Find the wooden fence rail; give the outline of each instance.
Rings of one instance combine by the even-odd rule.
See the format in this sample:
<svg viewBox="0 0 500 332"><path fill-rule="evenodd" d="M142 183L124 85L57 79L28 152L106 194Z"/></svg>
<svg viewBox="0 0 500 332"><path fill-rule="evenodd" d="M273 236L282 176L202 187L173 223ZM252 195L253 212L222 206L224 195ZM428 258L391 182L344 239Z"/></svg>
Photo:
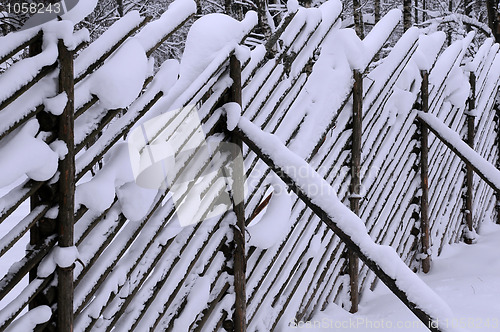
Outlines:
<svg viewBox="0 0 500 332"><path fill-rule="evenodd" d="M300 176L276 170L276 161L241 130L226 130L227 102L241 105L241 116L294 152L366 226L367 233L377 244L390 245L410 268L427 272L432 268L431 260L446 244L464 240L471 244L482 219L497 219L499 141L496 98L500 79L498 45L488 39L475 54L469 50L472 33L441 51L444 39L440 32L430 35L436 50L425 49L418 28L408 29L384 58L378 51L392 38L402 14L393 10L358 44L366 57L359 63L350 63L345 56L328 48L333 44L352 52L339 36L352 31L341 28L341 5L335 0L328 1L319 8L301 8L288 12L265 44L245 43L257 20L250 12L241 24L241 42L229 42L213 54L207 54L208 63L189 83L183 83L170 59L154 74L146 74L137 97L127 106L108 107L104 95L85 87L132 42L143 45L143 57L149 59L166 40L189 23L203 24L203 17L195 18L196 4L190 0L178 0L156 21L131 11L91 44L76 36L73 48L61 40L57 46L57 59L38 67L32 78L1 95L0 113L0 157L7 162L9 157L2 148L35 123L39 129L29 138L56 153L57 172L44 180L24 174L0 190L0 265L5 268L0 280L0 332L15 327L27 317L23 310L53 314L33 328L37 331L149 330L164 331L273 330L308 319L334 301L355 313L361 296L381 280L427 325L439 315L419 306L394 278L338 225L338 221L296 184ZM152 144L169 142L176 159L172 182L187 180L179 191L168 187L146 190L130 179L108 187L98 181L110 176L113 163L128 163L128 147L138 129L154 124L146 140L137 147L144 156ZM251 236L254 222L266 219L282 198L277 189L286 184L291 190L280 235L272 245L256 245ZM28 56L17 61L15 66L24 67L45 51L41 44L50 38L41 30L25 33L0 52L0 65L28 48ZM198 216L202 222L183 225L178 203L189 198L201 178L207 186L199 192ZM228 175L224 170L231 158L221 146L229 141L237 146L243 161ZM112 193L98 204L81 196L85 187L94 185L101 198L108 189ZM468 102L452 94L457 80L471 85ZM232 201L226 212L211 214L226 191ZM212 150L198 144L188 154L183 150L201 136ZM52 110L50 100L65 100L59 113ZM132 195L146 207L131 205L122 195ZM67 265L54 257L76 255ZM221 178L233 177L229 188ZM343 63L332 63L333 52Z"/></svg>

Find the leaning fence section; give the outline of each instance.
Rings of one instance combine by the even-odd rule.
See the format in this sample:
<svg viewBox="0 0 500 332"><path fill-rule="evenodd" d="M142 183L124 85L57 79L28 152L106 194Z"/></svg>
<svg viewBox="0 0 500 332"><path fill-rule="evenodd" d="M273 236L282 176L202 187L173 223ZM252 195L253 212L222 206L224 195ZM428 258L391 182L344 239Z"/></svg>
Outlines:
<svg viewBox="0 0 500 332"><path fill-rule="evenodd" d="M378 281L367 265L358 265L356 256L307 203L293 193L287 193L287 186L258 154L226 129L235 107L258 128L274 135L311 168L289 170L299 175L314 170L330 184L337 196L363 220L374 242L392 246L404 262L416 270L447 244L463 239L471 242L482 220L496 216L496 192L419 121L417 111L429 112L457 133L482 157L494 165L498 159L496 95L499 83L498 45L488 39L475 54L471 49L472 34L446 47L443 33L423 35L415 28L407 30L384 59L376 58L398 24L401 14L392 10L361 42L351 29L341 29L341 3L330 0L318 8L294 8L286 14L266 44L245 43L258 20L252 11L240 22L222 16L232 34L215 48L200 37L212 19L201 17L194 24L187 37L184 60L166 60L155 73L151 59L154 50L191 19L197 8L193 1L176 0L156 22L131 11L88 46L85 31L75 31L72 36L54 34L56 27L28 33L0 48L1 63L24 50L29 56L9 65L0 78L0 86L12 87L0 93L0 151L5 175L1 181L0 222L6 231L0 235L0 258L13 263L0 280L0 331L21 326L47 331L133 330L202 331L229 330L272 330L307 319L333 301L354 312L360 296ZM136 165L154 173L156 162L151 153L163 150L165 159L176 156L168 171L169 184L138 177ZM240 157L243 170L225 172ZM200 55L200 44L210 47L212 53ZM245 188L244 199L240 202L237 188ZM364 55L352 60L353 52Z"/></svg>

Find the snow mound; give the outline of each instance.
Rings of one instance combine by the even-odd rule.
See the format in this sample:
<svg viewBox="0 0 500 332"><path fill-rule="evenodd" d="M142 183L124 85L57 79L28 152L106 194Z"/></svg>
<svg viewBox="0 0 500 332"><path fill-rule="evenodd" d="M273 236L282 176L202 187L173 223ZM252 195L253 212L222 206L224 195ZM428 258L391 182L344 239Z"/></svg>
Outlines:
<svg viewBox="0 0 500 332"><path fill-rule="evenodd" d="M288 13L289 12L296 12L299 8L299 4L297 0L288 0L286 5Z"/></svg>
<svg viewBox="0 0 500 332"><path fill-rule="evenodd" d="M270 201L265 211L261 212L261 217L255 220L248 226L247 230L249 234L248 241L250 245L263 249L267 249L281 242L285 237L291 227L290 218L292 203L291 196L288 194L284 185L277 184L273 184L274 191Z"/></svg>
<svg viewBox="0 0 500 332"><path fill-rule="evenodd" d="M70 267L77 259L79 257L79 253L77 248L76 246L68 247L62 247L56 246L54 249L54 261L56 265L62 268Z"/></svg>
<svg viewBox="0 0 500 332"><path fill-rule="evenodd" d="M0 142L0 160L3 160L0 164L0 187L6 186L12 183L17 179L25 175L36 181L45 181L49 179L56 173L58 164L59 155L55 152L42 140L35 137L39 129L39 125L37 120L31 120L19 129Z"/></svg>
<svg viewBox="0 0 500 332"><path fill-rule="evenodd" d="M172 31L188 17L196 12L196 3L192 0L176 0L169 5L168 9L163 13L159 19L146 25L136 36L145 50L150 50L165 36Z"/></svg>
<svg viewBox="0 0 500 332"><path fill-rule="evenodd" d="M123 213L126 218L132 221L139 221L148 213L153 203L158 191L157 190L145 188L138 185L134 182L129 182L118 188L117 187L116 193Z"/></svg>
<svg viewBox="0 0 500 332"><path fill-rule="evenodd" d="M233 18L226 15L217 13L205 15L196 21L190 29L186 41L185 50L180 65L180 79L185 82L190 82L196 78L212 61L221 49L229 45L234 45L234 47L239 43L246 33L250 25L255 25L257 17L255 12L248 12L242 22L238 21Z"/></svg>
<svg viewBox="0 0 500 332"><path fill-rule="evenodd" d="M131 39L121 46L116 53L85 82L90 94L97 95L101 104L108 109L124 108L129 106L138 96L141 91L146 78L149 66L147 57L141 44L135 39Z"/></svg>
<svg viewBox="0 0 500 332"><path fill-rule="evenodd" d="M225 111L227 115L227 127L229 131L231 131L235 129L241 116L241 107L238 103L232 102L226 104L222 107Z"/></svg>
<svg viewBox="0 0 500 332"><path fill-rule="evenodd" d="M152 86L151 89L155 91L157 89L161 91L165 94L172 88L177 81L179 76L179 64L178 60L172 59L167 59L161 66L155 77L152 82Z"/></svg>
<svg viewBox="0 0 500 332"><path fill-rule="evenodd" d="M57 116L62 114L67 104L68 100L67 94L64 92L54 97L49 98L45 98L43 102L44 106L44 110L49 112L52 114Z"/></svg>
<svg viewBox="0 0 500 332"><path fill-rule="evenodd" d="M468 79L460 67L456 67L451 70L450 77L447 81L445 92L447 96L448 101L453 105L459 108L465 107L465 104L469 96L470 92L470 85Z"/></svg>
<svg viewBox="0 0 500 332"><path fill-rule="evenodd" d="M51 252L46 256L42 260L37 269L37 276L41 278L46 278L52 274L55 270L57 266L63 268L70 267L78 259L79 255L78 250L76 246L68 247L63 247L55 246Z"/></svg>
<svg viewBox="0 0 500 332"><path fill-rule="evenodd" d="M82 204L92 210L103 212L112 205L116 194L116 188L134 180L128 146L126 143L120 143L112 150L103 167L90 181L77 186L75 196L75 206L77 207Z"/></svg>
<svg viewBox="0 0 500 332"><path fill-rule="evenodd" d="M13 322L6 330L6 332L31 331L33 331L37 325L47 322L52 316L52 311L50 307L45 305L43 305L32 309Z"/></svg>

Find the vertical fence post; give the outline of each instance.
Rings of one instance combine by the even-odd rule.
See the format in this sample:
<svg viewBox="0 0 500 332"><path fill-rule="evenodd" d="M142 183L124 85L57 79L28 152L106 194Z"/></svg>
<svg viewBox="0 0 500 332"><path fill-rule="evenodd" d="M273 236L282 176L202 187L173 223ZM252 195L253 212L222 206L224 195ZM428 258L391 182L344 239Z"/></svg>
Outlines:
<svg viewBox="0 0 500 332"><path fill-rule="evenodd" d="M466 186L465 209L465 217L466 225L470 233L465 233L464 239L465 243L469 244L473 243L473 239L470 234L473 230L472 199L473 201L473 176L474 174L471 165L467 163L466 166ZM475 122L474 116L470 114L475 108L475 94L476 78L474 72L470 72L469 80L471 88L471 93L468 102L468 106L469 114L467 114L467 144L472 148L474 148Z"/></svg>
<svg viewBox="0 0 500 332"><path fill-rule="evenodd" d="M233 179L232 192L234 204L234 211L236 215L236 226L234 230L235 251L234 252L234 277L235 299L235 309L233 318L234 328L235 332L246 332L246 278L245 274L246 270L245 243L245 221L244 198L244 181L243 158L236 158L233 162L234 167L233 172ZM233 84L230 91L230 100L242 106L241 64L234 54L230 58L230 76L233 80ZM240 153L242 153L242 141L234 135L232 137L232 143L236 144Z"/></svg>
<svg viewBox="0 0 500 332"><path fill-rule="evenodd" d="M422 194L421 199L421 232L420 230L422 253L424 257L421 262L423 272L428 273L430 269L430 257L429 253L430 245L430 240L429 221L428 210L429 206L428 201L429 190L428 183L428 129L424 123L420 121L421 135L420 172ZM422 80L421 87L421 107L423 112L428 113L428 87L429 83L428 78L428 72L424 69L421 73Z"/></svg>
<svg viewBox="0 0 500 332"><path fill-rule="evenodd" d="M361 152L362 130L362 98L363 96L362 73L356 70L354 72L353 101L353 120L352 139L351 162L350 207L353 212L357 215L359 215L360 188L360 174ZM350 284L350 297L351 305L350 312L354 313L358 311L359 295L359 282L358 278L359 268L358 259L354 252L348 249L348 257Z"/></svg>
<svg viewBox="0 0 500 332"><path fill-rule="evenodd" d="M495 97L494 107L496 114L496 139L497 153L496 168L500 170L500 104L496 101L497 95ZM497 218L496 223L500 225L500 191L497 191L496 194L496 206L495 206L497 214Z"/></svg>
<svg viewBox="0 0 500 332"><path fill-rule="evenodd" d="M60 71L59 78L59 93L66 93L68 100L63 112L59 118L58 129L58 139L62 140L67 146L68 152L59 165L60 175L58 189L58 200L59 206L58 225L59 247L72 247L74 238L74 202L75 180L74 137L74 85L73 52L68 50L63 41L59 40L58 46L59 52ZM74 264L69 267L57 267L58 281L58 293L57 326L58 331L65 332L73 331L73 272Z"/></svg>

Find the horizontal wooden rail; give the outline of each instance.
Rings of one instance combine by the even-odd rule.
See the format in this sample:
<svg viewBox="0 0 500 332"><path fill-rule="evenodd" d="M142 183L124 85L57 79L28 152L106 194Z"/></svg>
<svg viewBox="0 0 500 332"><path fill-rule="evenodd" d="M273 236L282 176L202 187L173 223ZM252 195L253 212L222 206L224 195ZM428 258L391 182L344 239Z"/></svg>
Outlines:
<svg viewBox="0 0 500 332"><path fill-rule="evenodd" d="M37 34L21 44L13 49L8 53L0 58L0 64L6 61L22 50L35 43L41 41L43 36L43 32L40 30Z"/></svg>
<svg viewBox="0 0 500 332"><path fill-rule="evenodd" d="M477 173L490 187L496 191L500 191L500 171L495 168L495 166L490 163L464 142L462 140L457 133L448 127L440 120L438 118L431 114L418 111L417 116L426 126L432 132L449 148L461 159Z"/></svg>
<svg viewBox="0 0 500 332"><path fill-rule="evenodd" d="M342 240L350 250L356 254L415 315L432 331L437 332L442 330L438 327L434 327L433 323L439 318L427 312L420 307L417 301L411 300L406 291L399 286L398 281L388 274L377 261L377 259L372 258L372 254L351 238L338 223L336 220L308 195L295 179L282 168L277 160L279 153L271 157L269 151L264 152L262 147L256 144L247 134L246 129L252 126L249 122L245 122L245 129L242 129L241 122L246 120L241 120L234 132L234 134L238 137L275 172L302 201ZM284 152L283 148L290 153L290 151L271 135L265 133L254 127L250 131L259 131L259 134L266 135L266 139L273 141L274 145L279 144L280 152ZM405 275L413 275L413 272L401 262L401 265L405 267L406 271L400 270L400 276ZM313 177L321 177L311 167L310 171ZM354 214L348 218L358 218ZM422 281L421 287L425 287ZM346 206L346 210L351 213ZM345 216L339 218L345 219ZM303 160L303 164L307 165Z"/></svg>

